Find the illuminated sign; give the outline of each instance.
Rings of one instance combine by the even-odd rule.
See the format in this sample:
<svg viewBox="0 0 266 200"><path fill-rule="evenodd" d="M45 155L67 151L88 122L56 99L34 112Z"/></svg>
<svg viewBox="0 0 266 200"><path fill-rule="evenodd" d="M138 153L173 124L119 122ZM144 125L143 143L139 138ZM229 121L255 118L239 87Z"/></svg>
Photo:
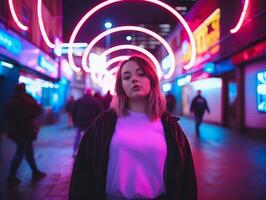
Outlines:
<svg viewBox="0 0 266 200"><path fill-rule="evenodd" d="M199 61L202 63L203 62L207 59L211 57L209 56L205 56L208 54L213 55L217 53L219 51L220 47L218 43L220 39L220 13L221 13L220 9L216 9L197 29L193 31L193 33L196 43L196 47L197 57L196 64L200 64ZM188 62L191 56L191 45L185 40L182 45L183 58L183 62Z"/></svg>
<svg viewBox="0 0 266 200"><path fill-rule="evenodd" d="M46 70L47 71L51 73L56 73L56 68L54 64L50 62L42 56L40 56L42 55L38 56L38 62L39 66Z"/></svg>
<svg viewBox="0 0 266 200"><path fill-rule="evenodd" d="M261 72L257 74L257 107L258 111L265 112L266 112L266 71L262 72Z"/></svg>
<svg viewBox="0 0 266 200"><path fill-rule="evenodd" d="M21 51L22 46L20 40L17 38L11 35L7 32L4 29L0 28L0 47L2 46L10 52L14 54L19 54Z"/></svg>

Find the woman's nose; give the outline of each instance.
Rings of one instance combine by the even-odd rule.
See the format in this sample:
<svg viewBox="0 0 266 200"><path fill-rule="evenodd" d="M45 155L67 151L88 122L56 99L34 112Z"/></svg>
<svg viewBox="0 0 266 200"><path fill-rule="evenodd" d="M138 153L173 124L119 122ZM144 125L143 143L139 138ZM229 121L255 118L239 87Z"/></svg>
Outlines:
<svg viewBox="0 0 266 200"><path fill-rule="evenodd" d="M136 77L132 77L132 83L136 83L137 82L137 78Z"/></svg>

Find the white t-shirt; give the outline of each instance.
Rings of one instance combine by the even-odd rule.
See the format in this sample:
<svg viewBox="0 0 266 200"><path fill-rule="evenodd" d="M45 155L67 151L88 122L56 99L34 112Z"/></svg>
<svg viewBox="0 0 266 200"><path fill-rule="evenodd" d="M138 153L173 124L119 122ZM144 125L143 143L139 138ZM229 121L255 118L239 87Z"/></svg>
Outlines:
<svg viewBox="0 0 266 200"><path fill-rule="evenodd" d="M162 124L160 119L152 121L143 113L129 111L129 115L124 117L118 117L114 134L111 141L108 165L106 188L106 194L111 196L122 197L130 199L139 198L154 198L164 193L165 193L164 176L164 168L167 152L165 136Z"/></svg>

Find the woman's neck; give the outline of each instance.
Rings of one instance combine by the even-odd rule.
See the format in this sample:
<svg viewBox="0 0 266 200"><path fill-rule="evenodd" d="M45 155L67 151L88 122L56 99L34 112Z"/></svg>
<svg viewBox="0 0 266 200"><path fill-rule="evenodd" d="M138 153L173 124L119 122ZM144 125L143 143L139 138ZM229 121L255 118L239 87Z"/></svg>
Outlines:
<svg viewBox="0 0 266 200"><path fill-rule="evenodd" d="M145 99L133 99L135 100L130 100L129 103L129 109L135 112L140 112L144 113L146 109L145 109L146 107L146 103Z"/></svg>

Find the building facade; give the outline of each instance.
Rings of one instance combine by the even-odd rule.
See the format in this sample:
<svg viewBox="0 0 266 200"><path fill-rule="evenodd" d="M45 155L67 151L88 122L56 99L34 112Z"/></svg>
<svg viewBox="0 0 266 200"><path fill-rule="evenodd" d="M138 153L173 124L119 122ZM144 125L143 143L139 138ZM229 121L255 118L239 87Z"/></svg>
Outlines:
<svg viewBox="0 0 266 200"><path fill-rule="evenodd" d="M1 122L3 122L4 110L4 106L6 102L14 92L14 86L18 83L23 81L26 85L26 90L44 107L44 113L58 113L65 101L69 79L71 79L71 74L61 67L62 59L54 53L54 49L49 47L45 41L40 26L39 21L42 20L44 29L50 42L54 43L57 39L62 41L62 1L45 0L41 1L41 13L42 17L38 18L38 1L32 0L23 1L23 0L10 1L6 0L1 0L0 4L0 86L1 106L0 110L1 116ZM1 123L1 127L5 126Z"/></svg>
<svg viewBox="0 0 266 200"><path fill-rule="evenodd" d="M182 26L178 25L171 35L169 36L168 41L174 50L176 62L176 70L174 76L169 80L165 80L165 83L169 82L172 86L172 91L178 100L177 113L186 116L191 116L189 109L192 99L195 95L197 90L202 90L203 95L208 101L211 113L205 115L205 121L211 122L235 128L242 132L250 129L265 133L266 125L266 114L265 103L266 95L266 53L265 55L266 27L262 25L266 19L266 2L262 0L254 1L243 1L241 0L233 1L228 4L221 0L198 0L194 6L185 17L193 33L196 44L196 60L194 66L189 69L183 69L190 59L192 50L187 34ZM164 64L168 57L164 49L161 48L158 55Z"/></svg>

